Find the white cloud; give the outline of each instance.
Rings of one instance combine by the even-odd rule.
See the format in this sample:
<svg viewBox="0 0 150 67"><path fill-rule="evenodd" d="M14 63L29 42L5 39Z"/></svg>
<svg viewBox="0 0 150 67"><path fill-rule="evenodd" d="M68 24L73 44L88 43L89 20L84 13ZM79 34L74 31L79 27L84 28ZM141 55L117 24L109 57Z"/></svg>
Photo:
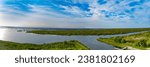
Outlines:
<svg viewBox="0 0 150 67"><path fill-rule="evenodd" d="M61 7L65 9L64 12L72 14L76 16L72 16L66 15L56 11L49 7L36 5L29 5L31 4L25 5L31 8L31 9L29 10L33 12L24 12L8 8L3 6L0 10L7 11L5 12L0 12L0 25L4 25L19 26L27 26L48 27L54 27L63 28L61 27L70 28L89 28L87 27L94 28L99 28L116 27L132 27L132 25L136 25L139 26L143 25L144 27L144 24L138 23L138 24L135 22L141 22L142 19L144 23L145 22L149 22L150 20L142 13L148 11L147 9L143 10L142 10L135 12L136 17L137 16L135 19L129 18L130 14L126 14L124 18L120 18L119 16L115 16L110 18L104 17L106 16L99 11L103 10L107 10L107 11L119 13L124 11L124 9L128 9L132 8L126 5L129 3L129 2L124 1L117 5L113 3L115 2L111 0L108 1L110 2L104 5L99 5L97 1L98 0L73 0L75 4L76 3L89 3L90 8L89 6L90 11L85 11L76 6L72 6L68 7L68 6L59 5L58 7ZM86 17L91 13L94 14L90 17ZM150 5L146 3L145 3L144 5ZM18 13L16 14L10 14L12 13ZM146 12L149 14L150 14L150 12ZM140 21L136 19L141 19ZM140 17L143 16L143 18ZM18 15L19 14L21 15Z"/></svg>
<svg viewBox="0 0 150 67"><path fill-rule="evenodd" d="M78 7L74 6L70 7L66 6L59 6L61 7L65 9L65 10L62 11L65 12L72 14L74 16L81 17L85 17L89 16L89 14L90 12L82 10Z"/></svg>
<svg viewBox="0 0 150 67"><path fill-rule="evenodd" d="M59 18L64 17L70 17L68 16L55 11L52 9L48 7L44 6L32 5L30 5L28 6L32 8L30 9L32 12L28 14L32 16L39 15L44 15L50 17L61 17ZM40 17L38 16L37 16L35 17ZM43 18L44 18L44 17L43 16Z"/></svg>

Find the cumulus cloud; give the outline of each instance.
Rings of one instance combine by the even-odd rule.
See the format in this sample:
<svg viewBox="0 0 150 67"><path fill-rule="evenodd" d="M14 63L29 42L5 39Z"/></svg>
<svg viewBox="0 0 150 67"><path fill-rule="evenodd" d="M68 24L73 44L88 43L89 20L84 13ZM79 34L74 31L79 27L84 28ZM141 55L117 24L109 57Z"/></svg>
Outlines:
<svg viewBox="0 0 150 67"><path fill-rule="evenodd" d="M39 2L40 3L32 1L30 2L34 2L34 4L29 2L30 3L24 3L24 1L20 2L14 2L9 1L9 3L13 3L11 4L4 3L2 4L0 6L0 25L3 26L15 26L42 27L47 27L72 28L99 28L126 27L149 27L150 17L150 13L149 6L150 2L145 0L139 5L134 6L130 6L131 3L137 2L141 2L141 0L105 0L106 2L102 4L103 3L99 3L99 0L64 0L60 2L51 0L53 1L43 2L42 0L38 0ZM8 2L4 0L3 1L4 2ZM2 1L2 0L1 0L0 1L2 3ZM23 4L23 6L21 5L20 4Z"/></svg>

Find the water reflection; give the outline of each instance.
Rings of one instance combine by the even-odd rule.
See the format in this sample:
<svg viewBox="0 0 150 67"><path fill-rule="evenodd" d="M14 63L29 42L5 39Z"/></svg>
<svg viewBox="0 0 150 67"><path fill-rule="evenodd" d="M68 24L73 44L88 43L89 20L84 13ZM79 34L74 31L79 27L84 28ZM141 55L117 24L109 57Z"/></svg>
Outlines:
<svg viewBox="0 0 150 67"><path fill-rule="evenodd" d="M0 40L4 39L6 31L6 29L0 29Z"/></svg>
<svg viewBox="0 0 150 67"><path fill-rule="evenodd" d="M0 27L0 40L7 41L15 42L20 43L29 43L40 44L47 43L58 42L62 42L68 40L77 40L89 47L90 49L95 50L113 50L114 48L113 46L99 42L96 40L98 38L102 36L69 36L53 35L42 35L30 33L26 33L25 31L18 31L18 29L7 29L9 28L5 29L1 29Z"/></svg>

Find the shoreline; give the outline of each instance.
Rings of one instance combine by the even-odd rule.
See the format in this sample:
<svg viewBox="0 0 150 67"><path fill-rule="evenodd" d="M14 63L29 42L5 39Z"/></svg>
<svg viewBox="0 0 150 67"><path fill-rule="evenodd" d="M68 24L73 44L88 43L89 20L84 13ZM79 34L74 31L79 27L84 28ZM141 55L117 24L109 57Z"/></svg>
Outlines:
<svg viewBox="0 0 150 67"><path fill-rule="evenodd" d="M115 47L115 49L120 50L149 50L150 48L150 37L149 39L150 35L150 32L144 32L142 33L129 35L127 36L119 36L108 38L98 38L97 40L101 42L106 43L109 45L111 45Z"/></svg>
<svg viewBox="0 0 150 67"><path fill-rule="evenodd" d="M74 35L84 35L82 36L86 35L84 36L91 35L98 35L96 36L105 35L111 35L120 34L124 34L136 32L149 31L150 31L150 28L127 28L125 29L88 29L82 30L84 29L74 30L27 30L26 33L42 34L45 35L65 35L69 36Z"/></svg>
<svg viewBox="0 0 150 67"><path fill-rule="evenodd" d="M40 45L29 43L19 43L7 41L4 41L0 40L0 50L89 50L91 49L80 42L75 40L71 40L62 42L56 42L52 43L40 44Z"/></svg>

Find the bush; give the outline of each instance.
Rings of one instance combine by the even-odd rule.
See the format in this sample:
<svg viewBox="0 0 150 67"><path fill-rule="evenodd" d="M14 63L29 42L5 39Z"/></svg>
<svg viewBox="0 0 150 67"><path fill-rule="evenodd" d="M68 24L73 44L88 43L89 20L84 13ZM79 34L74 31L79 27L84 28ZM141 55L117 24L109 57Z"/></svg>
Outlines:
<svg viewBox="0 0 150 67"><path fill-rule="evenodd" d="M140 41L136 43L136 46L141 47L148 47L147 43L146 42L148 41L144 40L140 40Z"/></svg>
<svg viewBox="0 0 150 67"><path fill-rule="evenodd" d="M150 39L149 40L148 39L146 43L148 47L150 47Z"/></svg>
<svg viewBox="0 0 150 67"><path fill-rule="evenodd" d="M118 43L126 43L126 40L122 38L124 37L118 37L120 36L116 37L115 37L114 41Z"/></svg>

